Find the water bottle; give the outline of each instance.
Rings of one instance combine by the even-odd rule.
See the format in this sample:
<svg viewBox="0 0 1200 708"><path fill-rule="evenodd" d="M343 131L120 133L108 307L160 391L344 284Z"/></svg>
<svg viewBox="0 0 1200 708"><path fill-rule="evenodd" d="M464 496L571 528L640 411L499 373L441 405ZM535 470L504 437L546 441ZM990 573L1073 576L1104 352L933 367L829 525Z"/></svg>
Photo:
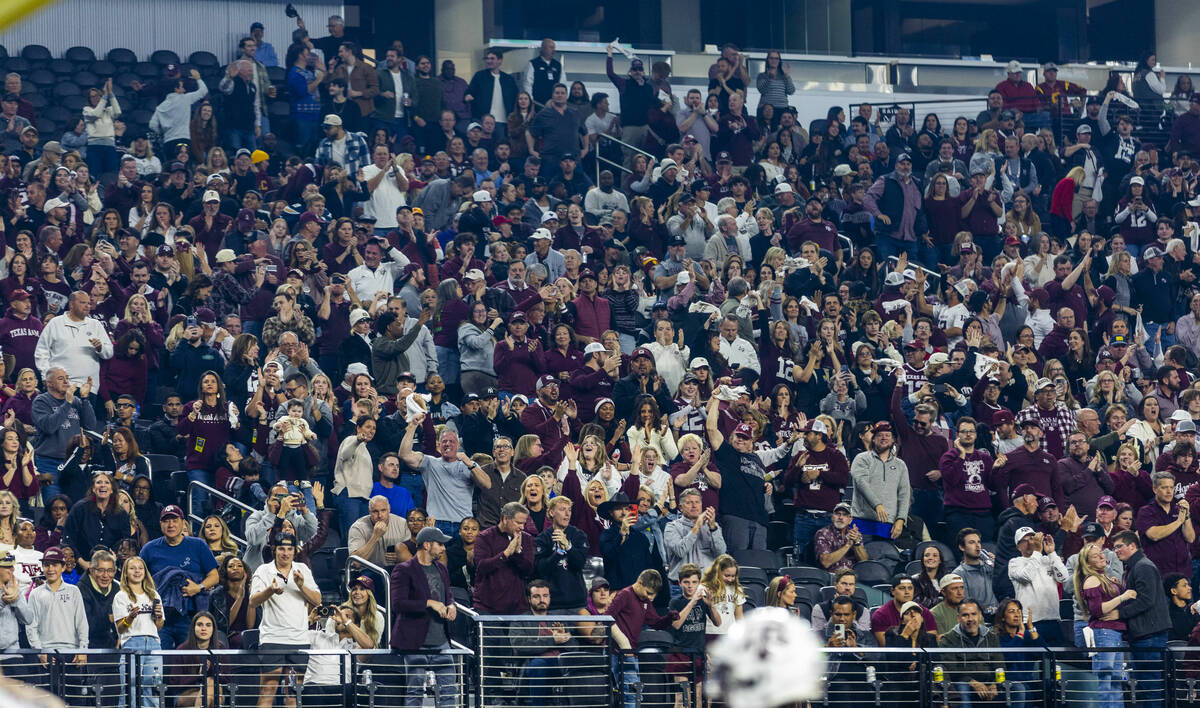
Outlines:
<svg viewBox="0 0 1200 708"><path fill-rule="evenodd" d="M435 674L432 670L426 670L425 675L425 688L427 692L436 694L437 682Z"/></svg>
<svg viewBox="0 0 1200 708"><path fill-rule="evenodd" d="M370 669L362 670L361 679L361 683L365 686L370 685L373 681L373 674Z"/></svg>
<svg viewBox="0 0 1200 708"><path fill-rule="evenodd" d="M876 681L876 668L872 665L866 666L866 680L868 684L874 684Z"/></svg>

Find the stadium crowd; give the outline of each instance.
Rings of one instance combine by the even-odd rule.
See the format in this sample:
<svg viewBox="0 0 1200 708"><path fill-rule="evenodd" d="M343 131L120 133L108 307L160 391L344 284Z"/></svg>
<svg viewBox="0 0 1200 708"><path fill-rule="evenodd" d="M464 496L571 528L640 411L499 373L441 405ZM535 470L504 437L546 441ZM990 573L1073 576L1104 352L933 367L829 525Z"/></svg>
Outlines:
<svg viewBox="0 0 1200 708"><path fill-rule="evenodd" d="M497 49L468 81L395 43L371 66L336 16L317 40L300 27L279 54L253 26L218 80L168 64L161 79L135 88L159 101L147 126L129 131L111 80L93 88L74 130L42 137L17 73L8 74L0 101L0 295L7 308L0 322L0 651L241 647L246 630L257 630L257 649L284 657L262 674L260 706L270 706L289 666L314 686L340 691L337 668L296 653L300 648L378 648L433 652L448 646L457 589L483 614L611 615L611 637L544 623L526 671L553 678L562 647L607 641L635 651L644 625L675 633L677 674L692 676L708 640L727 632L749 602L795 608L830 647L1127 646L1135 660L1176 639L1200 644L1191 590L1200 575L1197 535L1200 321L1199 98L1184 75L1169 92L1151 54L1127 88L1118 74L1099 92L1058 80L1052 63L1035 87L1015 61L979 114L941 121L863 104L802 127L794 105L804 100L776 51L753 78L745 55L728 45L711 69L708 91L673 92L667 65L608 57L609 87L569 83L550 39L522 73L504 73ZM141 664L145 688L166 680L176 706L216 705L222 676L170 658ZM1004 658L971 653L944 667L963 703L1001 701L993 671ZM337 545L390 571L390 618L372 578L316 577L314 556ZM1092 659L1105 705L1121 705L1122 663L1107 652ZM193 527L181 507L183 475L259 510L249 515L198 487L190 497L204 523ZM1152 662L1134 662L1144 705L1162 704L1162 680ZM768 584L752 589L737 560L778 556ZM826 571L831 596L814 602L796 571ZM440 704L451 702L453 672L430 659ZM892 595L871 607L861 586L884 583ZM1032 670L1009 660L1008 682L1020 687ZM829 685L862 683L842 661ZM288 116L267 115L267 98L289 101ZM1061 623L1059 597L1073 601L1074 622ZM425 664L407 698L419 706ZM636 683L636 660L628 660L622 680ZM859 700L851 687L832 702ZM759 105L746 104L752 77Z"/></svg>

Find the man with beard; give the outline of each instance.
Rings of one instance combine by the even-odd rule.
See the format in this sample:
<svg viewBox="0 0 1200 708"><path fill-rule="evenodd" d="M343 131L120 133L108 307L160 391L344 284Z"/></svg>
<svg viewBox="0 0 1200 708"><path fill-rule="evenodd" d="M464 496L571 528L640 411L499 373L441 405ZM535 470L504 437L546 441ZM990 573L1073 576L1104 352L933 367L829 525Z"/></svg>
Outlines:
<svg viewBox="0 0 1200 708"><path fill-rule="evenodd" d="M22 289L15 289L9 296L9 310L4 318L0 320L0 350L14 357L13 372L35 367L34 353L44 326L42 322L31 314L32 306L29 293Z"/></svg>
<svg viewBox="0 0 1200 708"><path fill-rule="evenodd" d="M1056 473L1057 461L1053 454L1043 447L1043 432L1040 422L1035 418L1028 418L1019 424L1022 432L1022 446L1008 454L1005 460L998 460L994 467L994 487L1003 498L1007 498L1022 486L1028 486L1032 488L1037 497L1049 496L1055 499L1062 498L1062 490Z"/></svg>
<svg viewBox="0 0 1200 708"><path fill-rule="evenodd" d="M620 357L610 354L599 341L588 343L584 350L584 363L582 368L573 373L567 385L572 399L576 402L583 424L594 418L596 402L601 399L610 399L613 394L614 382L618 377L621 363Z"/></svg>
<svg viewBox="0 0 1200 708"><path fill-rule="evenodd" d="M851 506L845 502L839 502L834 508L831 517L831 523L818 531L813 538L815 556L822 567L831 572L849 568L856 562L865 561L868 557L861 532L852 524Z"/></svg>
<svg viewBox="0 0 1200 708"><path fill-rule="evenodd" d="M897 157L895 170L876 180L868 190L864 198L864 207L875 217L880 260L885 260L890 256L905 253L914 259L918 252L917 231L925 231L917 223L922 203L921 189L912 176L912 159L906 152Z"/></svg>
<svg viewBox="0 0 1200 708"><path fill-rule="evenodd" d="M575 401L560 401L559 396L559 387L557 378L549 373L538 378L536 389L536 399L521 413L521 423L528 433L538 435L544 448L555 448L561 436L573 437L573 428L578 428L578 408ZM564 418L568 420L564 426Z"/></svg>
<svg viewBox="0 0 1200 708"><path fill-rule="evenodd" d="M850 474L854 489L852 512L857 527L868 534L895 541L899 537L907 523L912 494L907 465L894 454L893 428L889 422L881 421L872 426L871 449L858 454L851 465Z"/></svg>
<svg viewBox="0 0 1200 708"><path fill-rule="evenodd" d="M794 552L797 558L809 559L808 548L818 530L831 520L833 511L839 504L844 487L850 483L849 465L844 455L835 447L829 445L830 432L825 423L817 419L810 419L803 429L805 451L792 462L785 475L784 482L785 494L790 488L796 510L794 526Z"/></svg>
<svg viewBox="0 0 1200 708"><path fill-rule="evenodd" d="M1114 483L1104 463L1103 456L1098 453L1092 454L1089 445L1089 436L1084 430L1077 430L1068 436L1068 456L1059 460L1056 473L1058 484L1064 496L1055 500L1064 508L1073 506L1077 509L1084 510L1096 508L1099 500L1114 492Z"/></svg>
<svg viewBox="0 0 1200 708"><path fill-rule="evenodd" d="M934 434L933 423L936 410L927 404L917 405L910 419L901 408L902 385L898 382L892 395L891 406L892 419L895 423L895 433L900 443L901 457L909 473L913 499L911 513L924 521L929 528L935 528L943 518L944 493L941 478L940 461L949 446L945 437ZM925 385L932 393L932 386L928 381Z"/></svg>
<svg viewBox="0 0 1200 708"><path fill-rule="evenodd" d="M621 192L614 188L614 176L610 170L604 170L600 172L598 185L588 190L584 199L584 207L586 212L592 214L598 219L611 215L614 210L619 209L628 212L629 207L627 197Z"/></svg>
<svg viewBox="0 0 1200 708"><path fill-rule="evenodd" d="M525 279L527 267L523 261L514 261L509 264L507 272L508 278L496 284L495 288L508 293L514 302L516 310L523 312L530 308L534 303L539 302L541 298L537 290L528 284Z"/></svg>
<svg viewBox="0 0 1200 708"><path fill-rule="evenodd" d="M993 488L993 459L987 450L975 448L978 432L976 421L968 416L957 420L957 434L952 448L943 454L938 463L945 496L945 519L947 523L946 539L957 538L961 530L969 528L977 529L984 538L992 538L995 525L991 511L991 498L990 493Z"/></svg>
<svg viewBox="0 0 1200 708"><path fill-rule="evenodd" d="M820 199L816 197L810 197L805 204L805 218L791 225L786 232L787 249L793 254L799 253L801 244L807 241L813 241L823 250L834 254L839 270L842 262L842 250L836 226L831 222L822 217L824 206Z"/></svg>
<svg viewBox="0 0 1200 708"><path fill-rule="evenodd" d="M1040 442L1045 451L1056 460L1062 458L1065 453L1067 436L1076 429L1075 414L1064 404L1058 401L1056 384L1047 378L1040 378L1035 385L1035 404L1020 411L1016 417L1016 424L1023 429L1031 422L1037 429ZM1044 490L1039 485L1039 490L1048 495L1049 490ZM1061 498L1055 493L1055 499Z"/></svg>
<svg viewBox="0 0 1200 708"><path fill-rule="evenodd" d="M655 371L653 354L646 348L640 347L633 351L630 362L630 374L616 382L613 388L613 398L618 418L630 419L635 411L635 403L639 396L649 395L654 398L661 413L666 414L672 413L675 409L670 392L662 377Z"/></svg>
<svg viewBox="0 0 1200 708"><path fill-rule="evenodd" d="M1038 505L1038 493L1031 484L1023 483L1014 488L1010 497L1012 506L1001 512L999 519L1000 526L996 536L997 546L992 574L994 597L1002 598L1014 596L1014 589L1008 574L1008 566L1011 559L1019 555L1015 538L1016 530L1027 526L1033 528L1040 523L1037 515ZM969 573L963 577L970 577Z"/></svg>

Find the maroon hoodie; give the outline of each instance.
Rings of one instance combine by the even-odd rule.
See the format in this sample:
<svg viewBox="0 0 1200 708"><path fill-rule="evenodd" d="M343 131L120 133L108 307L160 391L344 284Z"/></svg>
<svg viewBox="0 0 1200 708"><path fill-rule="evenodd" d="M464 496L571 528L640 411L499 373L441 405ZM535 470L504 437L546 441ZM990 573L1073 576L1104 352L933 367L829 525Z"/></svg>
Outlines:
<svg viewBox="0 0 1200 708"><path fill-rule="evenodd" d="M17 318L10 307L0 322L0 346L5 354L12 354L15 359L14 374L24 368L32 368L36 370L34 357L34 353L44 324L32 314L24 319Z"/></svg>
<svg viewBox="0 0 1200 708"><path fill-rule="evenodd" d="M226 445L232 439L234 428L230 421L237 421L233 405L229 403L227 410L221 410L219 406L205 406L198 400L184 404L177 426L178 432L185 437L186 468L190 470L194 469L215 470L215 461ZM198 409L197 419L193 422L188 418L193 409Z"/></svg>

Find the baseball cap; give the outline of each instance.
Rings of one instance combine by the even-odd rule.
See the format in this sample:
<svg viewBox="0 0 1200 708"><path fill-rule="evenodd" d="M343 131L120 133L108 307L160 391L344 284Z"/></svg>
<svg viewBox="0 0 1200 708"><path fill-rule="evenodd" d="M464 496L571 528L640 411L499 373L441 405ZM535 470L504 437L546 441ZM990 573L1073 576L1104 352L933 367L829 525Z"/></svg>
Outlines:
<svg viewBox="0 0 1200 708"><path fill-rule="evenodd" d="M1149 260L1158 257L1163 257L1164 254L1162 250L1155 246L1149 246L1144 250L1142 255L1144 260ZM1140 179L1135 177L1134 179Z"/></svg>
<svg viewBox="0 0 1200 708"><path fill-rule="evenodd" d="M31 296L28 292L22 289L16 289L10 294L9 299L10 301L15 300L29 300Z"/></svg>
<svg viewBox="0 0 1200 708"><path fill-rule="evenodd" d="M793 193L793 190L789 183L784 182L777 185L774 189L774 194L778 195L783 194L789 193Z"/></svg>
<svg viewBox="0 0 1200 708"><path fill-rule="evenodd" d="M910 610L915 609L922 612L922 616L924 613L924 608L918 603L914 601L908 601L903 604L900 609L900 615L902 616Z"/></svg>
<svg viewBox="0 0 1200 708"><path fill-rule="evenodd" d="M1015 120L1015 113L1011 110L1003 110L999 115L999 120Z"/></svg>
<svg viewBox="0 0 1200 708"><path fill-rule="evenodd" d="M62 155L66 152L59 141L48 141L43 147L43 151L49 153Z"/></svg>
<svg viewBox="0 0 1200 708"><path fill-rule="evenodd" d="M1046 388L1053 388L1054 384L1049 378L1043 377L1037 380L1034 387L1035 391L1039 391Z"/></svg>
<svg viewBox="0 0 1200 708"><path fill-rule="evenodd" d="M418 546L422 545L427 542L435 542L445 544L450 542L452 539L435 526L427 526L418 533L416 540Z"/></svg>
<svg viewBox="0 0 1200 708"><path fill-rule="evenodd" d="M214 190L206 190L203 195L203 202L206 203L216 202L220 203L220 197L219 193Z"/></svg>
<svg viewBox="0 0 1200 708"><path fill-rule="evenodd" d="M631 61L630 66L630 71L639 71L644 70L644 65L642 60L636 58Z"/></svg>
<svg viewBox="0 0 1200 708"><path fill-rule="evenodd" d="M688 369L695 369L707 367L711 367L709 363L705 357L696 357L691 360Z"/></svg>
<svg viewBox="0 0 1200 708"><path fill-rule="evenodd" d="M1014 421L1014 416L1012 412L1006 409L1001 409L993 413L991 424L994 426L998 426L1006 423L1010 423Z"/></svg>
<svg viewBox="0 0 1200 708"><path fill-rule="evenodd" d="M531 240L552 240L553 237L549 230L544 228L538 228L531 235ZM543 222L547 220L543 217Z"/></svg>
<svg viewBox="0 0 1200 708"><path fill-rule="evenodd" d="M160 513L160 521L173 517L180 518L185 518L183 511L178 505L167 505Z"/></svg>
<svg viewBox="0 0 1200 708"><path fill-rule="evenodd" d="M901 152L896 159L897 164L901 162L906 161L911 163L912 159L910 155L906 152Z"/></svg>
<svg viewBox="0 0 1200 708"><path fill-rule="evenodd" d="M1057 504L1052 497L1044 496L1039 499L1038 510L1040 512L1052 507L1057 509L1058 508Z"/></svg>
<svg viewBox="0 0 1200 708"><path fill-rule="evenodd" d="M69 206L68 202L58 197L54 197L45 201L43 207L43 211L48 214L52 209Z"/></svg>
<svg viewBox="0 0 1200 708"><path fill-rule="evenodd" d="M1191 420L1190 414L1188 413L1186 409L1177 409L1169 416L1168 420L1178 423L1187 420Z"/></svg>
<svg viewBox="0 0 1200 708"><path fill-rule="evenodd" d="M906 349L913 350L923 350L925 346L924 341L919 339L913 339L908 342L905 346Z"/></svg>
<svg viewBox="0 0 1200 708"><path fill-rule="evenodd" d="M829 435L829 430L827 425L822 421L815 418L812 418L807 420L806 424L801 428L802 432L810 432Z"/></svg>
<svg viewBox="0 0 1200 708"><path fill-rule="evenodd" d="M516 311L511 314L509 318L510 324L518 322L527 323L527 318L526 314L522 311Z"/></svg>
<svg viewBox="0 0 1200 708"><path fill-rule="evenodd" d="M729 151L722 151L717 153L716 160L717 163L724 162L731 162L731 157Z"/></svg>
<svg viewBox="0 0 1200 708"><path fill-rule="evenodd" d="M159 246L156 252L156 255L163 256L174 256L175 251L172 245L167 244Z"/></svg>
<svg viewBox="0 0 1200 708"><path fill-rule="evenodd" d="M1027 483L1023 483L1017 485L1012 491L1011 497L1014 501L1019 498L1028 495L1037 495L1037 490L1031 485Z"/></svg>
<svg viewBox="0 0 1200 708"><path fill-rule="evenodd" d="M579 271L578 280L582 281L585 277L592 280L597 280L596 274L590 269L585 268Z"/></svg>
<svg viewBox="0 0 1200 708"><path fill-rule="evenodd" d="M237 256L235 252L231 249L226 248L218 251L215 256L216 263L221 264L235 261Z"/></svg>
<svg viewBox="0 0 1200 708"><path fill-rule="evenodd" d="M1114 498L1108 495L1104 495L1099 498L1097 502L1097 508L1102 507L1106 507L1114 509L1116 508L1117 504Z"/></svg>
<svg viewBox="0 0 1200 708"><path fill-rule="evenodd" d="M1110 346L1128 346L1129 342L1125 335L1114 335L1110 341Z"/></svg>
<svg viewBox="0 0 1200 708"><path fill-rule="evenodd" d="M832 511L834 512L843 511L846 513L852 513L852 509L850 504L843 501L836 504Z"/></svg>
<svg viewBox="0 0 1200 708"><path fill-rule="evenodd" d="M479 401L480 397L478 393L474 392L470 392L465 395L465 402Z"/></svg>
<svg viewBox="0 0 1200 708"><path fill-rule="evenodd" d="M397 375L397 381L401 381L406 380L414 383L416 382L415 375L410 371L404 371Z"/></svg>
<svg viewBox="0 0 1200 708"><path fill-rule="evenodd" d="M15 556L11 552L7 552L2 556L0 556L0 567L7 567L12 568L15 564Z"/></svg>
<svg viewBox="0 0 1200 708"><path fill-rule="evenodd" d="M589 593L597 590L601 588L611 588L610 583L603 577L598 576L593 579L589 588Z"/></svg>
<svg viewBox="0 0 1200 708"><path fill-rule="evenodd" d="M947 363L949 361L949 357L946 353L940 352L936 352L927 357L927 365L936 366Z"/></svg>
<svg viewBox="0 0 1200 708"><path fill-rule="evenodd" d="M1085 123L1078 126L1077 125L1076 132L1077 135L1084 134L1091 134L1092 130L1091 126Z"/></svg>
<svg viewBox="0 0 1200 708"><path fill-rule="evenodd" d="M355 362L348 365L346 369L346 373L356 376L359 375L366 375L373 380L373 378L364 363L360 362ZM356 311L364 314L367 314L365 310L361 310L361 309ZM352 312L351 317L352 322L354 319L354 315Z"/></svg>
<svg viewBox="0 0 1200 708"><path fill-rule="evenodd" d="M350 313L349 318L350 323L352 326L363 320L370 320L371 318L370 314L365 309L357 308ZM363 368L363 373L367 373L365 365L359 363ZM347 367L347 371L349 374L349 367Z"/></svg>
<svg viewBox="0 0 1200 708"><path fill-rule="evenodd" d="M893 429L889 421L880 421L875 423L872 427L872 431L875 433L879 433L883 432L892 433Z"/></svg>
<svg viewBox="0 0 1200 708"><path fill-rule="evenodd" d="M944 590L951 585L955 583L965 583L962 577L953 573L948 573L939 580L939 590Z"/></svg>
<svg viewBox="0 0 1200 708"><path fill-rule="evenodd" d="M42 562L43 564L50 563L65 564L65 557L61 548L57 546L52 546L43 553Z"/></svg>
<svg viewBox="0 0 1200 708"><path fill-rule="evenodd" d="M1022 67L1019 61L1015 60L1011 60L1007 63L1006 70L1009 73L1017 73L1022 71Z"/></svg>
<svg viewBox="0 0 1200 708"><path fill-rule="evenodd" d="M1175 426L1175 434L1184 433L1189 433L1196 434L1196 427L1194 421L1189 419L1180 422Z"/></svg>
<svg viewBox="0 0 1200 708"><path fill-rule="evenodd" d="M343 125L341 117L335 114L326 115L323 121L323 125L330 126L339 126Z"/></svg>
<svg viewBox="0 0 1200 708"><path fill-rule="evenodd" d="M276 539L274 544L276 547L283 546L290 546L295 547L298 545L297 540L295 535L290 533L281 533Z"/></svg>
<svg viewBox="0 0 1200 708"><path fill-rule="evenodd" d="M1099 538L1105 536L1103 529L1099 523L1092 521L1083 524L1081 531L1081 536L1086 539L1089 538Z"/></svg>
<svg viewBox="0 0 1200 708"><path fill-rule="evenodd" d="M655 358L652 352L648 349L644 347L639 347L632 352L631 356L631 360L641 357L649 358L653 362Z"/></svg>
<svg viewBox="0 0 1200 708"><path fill-rule="evenodd" d="M557 383L558 379L554 376L550 374L545 374L537 379L536 388L539 389Z"/></svg>
<svg viewBox="0 0 1200 708"><path fill-rule="evenodd" d="M1133 185L1135 184L1144 186L1145 182L1141 176L1135 176L1130 179L1130 184Z"/></svg>
<svg viewBox="0 0 1200 708"><path fill-rule="evenodd" d="M477 268L468 270L464 277L468 280L484 280L485 276L483 272Z"/></svg>
<svg viewBox="0 0 1200 708"><path fill-rule="evenodd" d="M204 324L215 324L216 320L216 314L212 309L205 307L200 307L195 311L198 322Z"/></svg>
<svg viewBox="0 0 1200 708"><path fill-rule="evenodd" d="M1097 294L1106 305L1111 305L1115 300L1116 293L1109 285L1101 285L1097 290Z"/></svg>
<svg viewBox="0 0 1200 708"><path fill-rule="evenodd" d="M471 199L475 202L491 202L492 200L491 194L486 190L479 190L474 192Z"/></svg>
<svg viewBox="0 0 1200 708"><path fill-rule="evenodd" d="M557 221L558 219L557 214L553 210L549 210L542 215L541 219L541 223L545 223L549 221Z"/></svg>
<svg viewBox="0 0 1200 708"><path fill-rule="evenodd" d="M1036 534L1036 531L1031 527L1026 526L1018 529L1014 535L1014 542L1019 544L1021 540L1028 536Z"/></svg>
<svg viewBox="0 0 1200 708"><path fill-rule="evenodd" d="M739 423L734 429L732 433L734 436L738 436L750 439L753 439L754 435L753 428L749 423Z"/></svg>
<svg viewBox="0 0 1200 708"><path fill-rule="evenodd" d="M1043 65L1043 72L1054 71L1058 71L1057 65L1053 62L1048 62Z"/></svg>
<svg viewBox="0 0 1200 708"><path fill-rule="evenodd" d="M840 177L858 174L849 165L844 163L836 166L832 172L833 177Z"/></svg>
<svg viewBox="0 0 1200 708"><path fill-rule="evenodd" d="M481 124L477 122L471 122L467 127L467 131L476 130L482 130Z"/></svg>
<svg viewBox="0 0 1200 708"><path fill-rule="evenodd" d="M269 154L262 150L257 149L252 151L250 156L251 158L252 164L257 164L269 160L270 158Z"/></svg>
<svg viewBox="0 0 1200 708"><path fill-rule="evenodd" d="M1022 243L1019 237L1015 236L1007 236L1004 242L1004 246L1020 246Z"/></svg>

